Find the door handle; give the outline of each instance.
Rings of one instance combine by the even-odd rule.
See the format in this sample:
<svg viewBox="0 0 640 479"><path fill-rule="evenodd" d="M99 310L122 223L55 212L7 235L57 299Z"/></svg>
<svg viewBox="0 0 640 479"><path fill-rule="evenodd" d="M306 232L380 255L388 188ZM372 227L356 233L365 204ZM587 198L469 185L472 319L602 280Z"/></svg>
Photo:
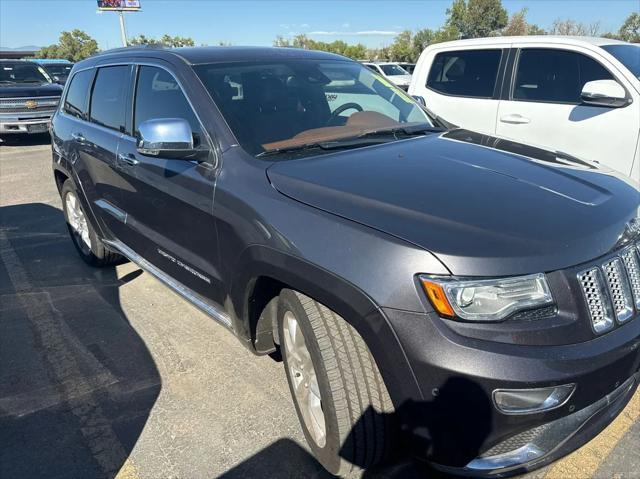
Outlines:
<svg viewBox="0 0 640 479"><path fill-rule="evenodd" d="M70 136L72 136L72 138L80 143L82 143L86 142L86 139L82 133L74 133Z"/></svg>
<svg viewBox="0 0 640 479"><path fill-rule="evenodd" d="M118 154L117 157L118 161L125 164L129 166L135 166L139 163L139 159L138 161L133 154Z"/></svg>
<svg viewBox="0 0 640 479"><path fill-rule="evenodd" d="M508 114L510 115L501 116L500 121L504 123L515 124L526 124L530 123L531 120L519 114Z"/></svg>

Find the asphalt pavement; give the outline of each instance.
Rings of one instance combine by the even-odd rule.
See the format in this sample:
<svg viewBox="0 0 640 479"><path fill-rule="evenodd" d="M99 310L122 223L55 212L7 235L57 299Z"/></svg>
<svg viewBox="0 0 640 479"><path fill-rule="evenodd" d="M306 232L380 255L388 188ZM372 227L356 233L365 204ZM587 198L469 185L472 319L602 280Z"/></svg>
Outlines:
<svg viewBox="0 0 640 479"><path fill-rule="evenodd" d="M218 478L330 478L310 455L297 421L281 364L270 357L254 357L227 331L149 276L130 263L97 270L84 264L77 255L67 233L51 170L51 155L48 136L7 138L0 146L0 478ZM602 434L570 456L542 470L529 474L528 478L640 478L640 391L617 419ZM366 474L368 478L432 478L434 473L418 463L406 462L395 467Z"/></svg>

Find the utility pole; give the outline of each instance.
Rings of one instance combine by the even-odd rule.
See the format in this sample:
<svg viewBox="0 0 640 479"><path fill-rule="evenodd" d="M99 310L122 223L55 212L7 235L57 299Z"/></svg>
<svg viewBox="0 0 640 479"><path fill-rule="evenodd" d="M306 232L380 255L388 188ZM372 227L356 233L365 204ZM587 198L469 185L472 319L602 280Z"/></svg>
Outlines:
<svg viewBox="0 0 640 479"><path fill-rule="evenodd" d="M125 25L124 14L122 10L118 10L120 27L121 34L121 38L123 46L126 47L128 46L127 41L126 30Z"/></svg>

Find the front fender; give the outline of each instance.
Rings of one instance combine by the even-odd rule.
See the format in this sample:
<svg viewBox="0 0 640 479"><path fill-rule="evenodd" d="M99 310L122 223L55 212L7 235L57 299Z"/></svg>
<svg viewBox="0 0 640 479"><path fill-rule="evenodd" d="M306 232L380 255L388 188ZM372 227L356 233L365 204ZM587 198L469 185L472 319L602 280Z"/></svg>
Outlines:
<svg viewBox="0 0 640 479"><path fill-rule="evenodd" d="M236 269L239 273L232 283L229 297L234 313L234 329L246 344L252 344L253 328L249 313L249 298L254 294L252 290L258 278L269 278L279 282L320 302L341 316L355 328L367 344L382 374L394 404L400 404L408 399L421 399L422 395L404 351L391 325L383 312L365 292L338 276L316 265L302 259L267 246L255 245L246 248L241 255Z"/></svg>

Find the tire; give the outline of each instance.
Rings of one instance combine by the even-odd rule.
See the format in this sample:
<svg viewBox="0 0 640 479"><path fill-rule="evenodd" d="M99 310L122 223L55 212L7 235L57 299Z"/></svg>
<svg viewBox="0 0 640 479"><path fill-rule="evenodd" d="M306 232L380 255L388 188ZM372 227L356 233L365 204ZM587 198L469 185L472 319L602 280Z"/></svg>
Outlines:
<svg viewBox="0 0 640 479"><path fill-rule="evenodd" d="M124 259L122 256L107 249L97 235L93 226L89 220L81 203L77 192L72 181L67 179L63 184L60 192L64 214L68 230L74 245L80 256L87 264L97 267L102 267L114 264L120 262ZM77 228L71 225L77 225L83 218L86 225L86 234L83 235ZM70 211L75 208L71 197L75 198L76 212ZM82 212L79 216L77 211Z"/></svg>
<svg viewBox="0 0 640 479"><path fill-rule="evenodd" d="M332 474L344 477L385 462L391 455L395 434L392 402L377 366L365 342L355 329L341 317L323 305L300 293L285 288L280 294L278 312L278 325L281 350L288 381L298 417L307 441L317 460ZM321 412L315 416L307 412L312 408L306 408L306 418L301 404L313 404L312 400L299 399L295 389L305 392L300 385L310 384L307 397L312 397L315 383L308 370L300 375L300 355L291 346L298 344L294 330L301 332L312 364L320 396ZM320 414L324 416L324 442L317 423L314 418ZM291 315L298 326L292 326Z"/></svg>

